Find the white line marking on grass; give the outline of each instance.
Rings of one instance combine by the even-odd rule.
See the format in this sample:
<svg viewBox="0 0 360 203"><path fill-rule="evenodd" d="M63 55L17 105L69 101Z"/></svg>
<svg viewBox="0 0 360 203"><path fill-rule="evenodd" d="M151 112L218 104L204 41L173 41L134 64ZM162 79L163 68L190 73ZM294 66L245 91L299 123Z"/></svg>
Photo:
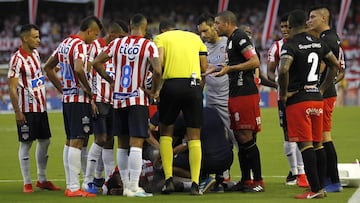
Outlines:
<svg viewBox="0 0 360 203"><path fill-rule="evenodd" d="M359 203L360 197L360 188L358 188L353 194L348 201L348 203Z"/></svg>

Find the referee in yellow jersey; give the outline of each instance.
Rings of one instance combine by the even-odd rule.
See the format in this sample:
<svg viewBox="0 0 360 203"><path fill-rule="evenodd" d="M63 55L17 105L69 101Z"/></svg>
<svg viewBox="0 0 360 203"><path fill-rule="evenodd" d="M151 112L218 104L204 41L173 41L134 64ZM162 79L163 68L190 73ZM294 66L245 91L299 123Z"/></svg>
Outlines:
<svg viewBox="0 0 360 203"><path fill-rule="evenodd" d="M159 117L160 123L160 152L166 181L162 189L162 194L168 194L174 191L174 185L172 177L173 153L172 142L172 138L174 127L174 123L178 115L182 110L186 126L186 134L188 142L183 143L188 145L191 177L192 181L191 190L191 195L200 195L203 193L199 189L199 179L202 155L201 154L200 131L203 119L203 107L202 88L200 85L201 73L205 72L207 65L207 49L199 36L194 33L175 29L175 23L168 20L161 21L159 27L160 34L156 36L154 40L159 50L159 57L163 67L164 67L163 74L164 83L160 93Z"/></svg>

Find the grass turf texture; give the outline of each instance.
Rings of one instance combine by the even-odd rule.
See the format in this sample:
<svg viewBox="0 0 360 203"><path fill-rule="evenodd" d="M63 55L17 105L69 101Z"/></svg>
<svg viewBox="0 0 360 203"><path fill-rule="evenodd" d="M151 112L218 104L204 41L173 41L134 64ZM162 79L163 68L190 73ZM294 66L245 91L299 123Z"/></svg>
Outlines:
<svg viewBox="0 0 360 203"><path fill-rule="evenodd" d="M36 142L34 142L31 151L31 175L35 192L31 194L23 194L22 189L23 184L19 166L18 155L18 145L15 123L15 119L13 114L0 114L1 146L0 161L1 165L0 170L0 202L4 203L11 202L25 202L29 203L56 202L101 202L105 201L110 203L113 202L126 201L127 203L138 202L171 202L173 203L191 201L211 203L220 202L253 202L260 203L299 202L303 200L295 200L293 196L300 193L304 190L295 186L285 186L284 181L289 169L283 150L283 136L279 125L276 108L267 108L261 110L262 116L262 130L258 135L258 143L262 160L262 168L265 184L266 191L262 193L252 194L247 194L236 192L226 193L220 194L208 193L200 197L194 197L187 194L189 193L175 193L171 195L163 195L157 194L153 197L149 198L129 198L118 196L104 196L100 195L94 198L68 198L64 196L64 190L60 192L45 191L41 191L35 188L36 175L35 158L35 152ZM339 163L350 163L360 157L358 132L360 131L359 121L360 115L360 107L344 107L335 109L333 119L333 129L332 133L338 156ZM47 175L49 180L60 186L64 189L65 187L62 154L65 138L62 116L60 112L50 112L49 116L52 133L51 144L49 150L49 158ZM357 188L345 188L343 192L339 193L329 193L327 198L321 199L311 200L311 202L332 202L341 203L346 202ZM237 156L235 156L234 164L231 169L231 176L233 181L239 180L240 174ZM91 137L89 143L93 142Z"/></svg>

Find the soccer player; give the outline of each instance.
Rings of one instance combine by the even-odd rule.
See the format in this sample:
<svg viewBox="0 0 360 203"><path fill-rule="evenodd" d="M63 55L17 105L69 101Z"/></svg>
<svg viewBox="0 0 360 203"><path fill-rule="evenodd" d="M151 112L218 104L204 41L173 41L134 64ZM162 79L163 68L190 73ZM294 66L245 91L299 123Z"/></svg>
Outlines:
<svg viewBox="0 0 360 203"><path fill-rule="evenodd" d="M244 192L264 192L264 183L262 177L261 171L260 154L255 139L255 134L261 130L260 109L259 104L260 98L257 86L254 80L254 69L260 66L260 62L252 43L246 33L237 28L237 17L230 11L226 11L218 14L215 18L215 28L218 34L227 36L228 38L226 49L228 58L228 63L217 73L217 77L228 73L229 79L229 111L231 123L230 126L233 130L234 134L239 146L239 154L240 166L242 173L242 178L238 185L244 185ZM249 165L254 175L254 181L251 180L250 171L246 169Z"/></svg>
<svg viewBox="0 0 360 203"><path fill-rule="evenodd" d="M287 42L283 45L280 57L279 76L278 80L280 87L280 98L285 105L288 128L289 141L296 141L303 157L305 171L310 185L310 189L301 194L294 196L298 199L304 199L321 198L325 197L324 188L324 182L326 174L326 156L324 148L322 144L323 107L322 94L332 83L339 65L334 55L324 42L306 33L306 15L304 11L300 10L296 10L291 12L288 19L290 30L290 36ZM325 61L329 69L322 84L318 87L321 60Z"/></svg>
<svg viewBox="0 0 360 203"><path fill-rule="evenodd" d="M305 175L304 166L301 154L297 146L296 142L289 142L288 138L288 134L285 110L285 106L282 102L278 95L278 107L280 126L283 130L284 140L284 151L290 167L289 175L286 178L286 185L297 185L301 187L308 187L308 183ZM268 78L272 81L277 82L278 78L277 78L279 62L280 58L280 52L283 45L286 41L289 34L288 22L288 13L285 14L280 17L280 30L282 34L282 39L274 42L268 52L267 65L267 72Z"/></svg>
<svg viewBox="0 0 360 203"><path fill-rule="evenodd" d="M115 168L114 161L112 126L113 118L112 120L113 110L112 89L109 83L100 76L95 70L91 70L91 84L93 94L92 105L94 116L93 124L94 126L94 142L91 146L88 155L86 172L82 186L83 189L89 192L96 194L97 190L96 186L92 181L92 177L94 176L95 168L99 164L98 160L101 159L104 165L105 171L105 177L108 177L111 172ZM91 63L97 55L101 53L111 41L117 38L126 36L128 31L127 24L122 21L114 21L110 23L107 32L109 33L103 38L99 38L92 43L89 52L89 62ZM105 72L114 79L115 75L115 69L111 59L104 65Z"/></svg>
<svg viewBox="0 0 360 203"><path fill-rule="evenodd" d="M197 27L198 31L206 46L208 50L208 54L207 58L208 62L208 66L206 72L202 75L205 76L205 82L206 86L205 90L206 100L206 106L216 109L225 127L226 131L225 135L228 140L235 145L238 151L238 146L235 139L233 132L230 128L230 122L228 109L228 105L229 83L227 74L219 77L214 77L214 72L218 71L222 68L221 64L226 64L226 48L227 37L218 35L214 27L214 17L207 13L205 13L198 17L197 23Z"/></svg>
<svg viewBox="0 0 360 203"><path fill-rule="evenodd" d="M80 183L79 176L81 168L81 150L84 144L84 140L92 133L92 111L90 102L92 99L92 92L86 76L87 68L87 44L91 44L97 37L102 27L101 21L94 16L90 16L82 20L80 27L80 31L75 35L72 34L62 42L60 44L47 61L44 68L50 80L62 95L63 113L66 136L66 143L64 147L63 157L66 179L67 188L64 194L69 197L91 197L96 196L80 189ZM61 66L61 81L57 76L55 71L57 63ZM106 74L108 82L112 82L112 78Z"/></svg>
<svg viewBox="0 0 360 203"><path fill-rule="evenodd" d="M39 54L36 49L40 43L40 37L39 28L33 24L22 25L20 32L21 46L10 59L8 75L9 83L9 89L10 99L15 113L18 135L18 139L20 143L18 153L21 171L24 183L23 192L32 194L33 190L30 174L30 157L29 152L34 140L38 140L36 148L36 159L38 179L36 185L39 189L56 190L62 190L51 182L47 180L46 175L48 156L48 149L50 142L51 133L50 131L46 106L46 97L45 82Z"/></svg>
<svg viewBox="0 0 360 203"><path fill-rule="evenodd" d="M336 91L335 84L340 81L344 78L344 67L341 67L338 71L338 73L331 86L324 92L323 97L324 107L323 130L323 145L325 149L327 157L327 178L325 191L330 192L338 192L342 191L342 187L340 183L337 164L338 164L337 155L334 144L332 139L331 132L332 113L335 107L336 99L337 95ZM338 36L335 31L330 29L331 14L328 8L321 6L311 8L309 15L309 18L307 22L308 28L318 37L323 40L332 51L337 58L340 59L340 41ZM326 74L329 69L326 65L324 72L321 74L320 81L321 83L324 79ZM340 64L344 65L344 62L340 63Z"/></svg>
<svg viewBox="0 0 360 203"><path fill-rule="evenodd" d="M142 168L142 149L144 141L148 136L148 128L149 100L147 92L145 92L146 74L150 65L153 67L152 88L149 95L156 98L159 93L161 76L161 69L158 50L154 43L144 37L147 27L147 18L141 14L135 14L130 21L130 28L131 32L129 36L116 39L110 43L108 47L99 55L95 59L92 66L99 72L105 72L103 64L111 58L112 58L115 68L115 83L113 96L114 118L114 134L118 135L117 161L124 187L123 195L130 197L146 197L153 195L145 192L139 185L139 178Z"/></svg>
<svg viewBox="0 0 360 203"><path fill-rule="evenodd" d="M175 29L175 23L169 20L165 20L159 23L159 30L161 34L157 35L154 40L159 49L159 54L161 63L164 68L163 76L164 82L160 94L159 116L160 122L160 152L166 181L162 190L162 194L169 194L175 190L172 177L173 155L172 140L174 123L181 110L186 124L186 133L188 142L191 177L192 184L190 194L193 195L199 195L203 194L199 190L199 179L201 164L201 153L200 130L203 118L203 109L202 88L200 84L201 74L205 72L207 67L207 49L199 36L190 32Z"/></svg>

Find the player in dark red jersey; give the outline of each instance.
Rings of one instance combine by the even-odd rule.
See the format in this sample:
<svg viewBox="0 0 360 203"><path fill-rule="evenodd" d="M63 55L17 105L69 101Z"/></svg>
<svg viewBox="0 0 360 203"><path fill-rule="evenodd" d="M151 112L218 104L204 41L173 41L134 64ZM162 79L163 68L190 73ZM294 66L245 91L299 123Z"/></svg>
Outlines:
<svg viewBox="0 0 360 203"><path fill-rule="evenodd" d="M64 122L66 134L66 142L63 155L67 189L66 188L65 195L71 197L89 197L94 195L80 189L80 183L79 176L81 168L81 150L84 144L84 141L92 131L92 122L91 124L92 112L90 102L92 98L92 92L86 76L87 68L87 44L91 43L96 39L102 28L101 22L96 16L91 16L84 19L80 26L80 31L75 35L71 35L60 44L47 61L44 68L50 80L62 95L63 111ZM56 64L60 64L62 76L60 81L56 73ZM109 76L105 74L109 82L113 81Z"/></svg>
<svg viewBox="0 0 360 203"><path fill-rule="evenodd" d="M290 30L290 36L288 41L283 46L280 56L279 78L280 92L280 98L286 106L286 115L288 123L288 131L289 141L297 142L299 148L302 154L306 174L310 185L310 190L294 197L298 199L323 198L325 196L324 189L324 183L326 172L326 156L324 148L322 145L322 130L323 108L322 94L333 82L335 72L339 65L334 55L328 47L320 40L306 33L306 15L304 11L298 10L291 12L288 19ZM320 70L320 64L323 59L328 65L329 70L320 88L318 87Z"/></svg>
<svg viewBox="0 0 360 203"><path fill-rule="evenodd" d="M19 143L19 156L20 166L24 182L23 192L32 194L33 190L30 175L30 157L29 152L34 140L38 140L36 148L36 159L38 179L36 186L42 189L55 190L62 190L46 179L46 172L48 157L47 153L50 142L51 133L50 131L46 106L46 96L44 74L41 65L40 57L36 48L40 45L40 36L39 29L36 25L30 24L22 26L20 31L21 45L11 58L9 65L8 77L9 79L9 90L10 98L15 114Z"/></svg>
<svg viewBox="0 0 360 203"><path fill-rule="evenodd" d="M337 94L335 84L340 81L344 78L344 68L345 67L341 66L335 79L333 84L325 91L323 95L324 109L323 132L323 145L325 149L327 157L327 175L326 188L325 188L327 192L339 192L343 190L340 183L337 165L338 163L337 159L337 155L333 141L331 135L331 131L332 113L335 107L336 100ZM312 33L316 34L316 37L320 37L327 45L338 59L341 65L345 65L340 58L342 56L340 50L340 40L338 36L334 30L330 29L331 14L329 9L323 6L320 6L311 8L308 21L307 22L308 27ZM326 66L324 71L321 75L320 82L324 80L326 72L330 69Z"/></svg>
<svg viewBox="0 0 360 203"><path fill-rule="evenodd" d="M231 11L226 11L218 14L215 18L215 28L219 35L226 35L228 38L226 50L227 50L228 63L221 70L217 75L220 76L226 74L229 76L229 111L231 123L230 127L233 129L235 137L239 146L239 157L242 174L242 179L239 183L247 186L245 190L251 192L260 192L264 191L264 183L262 177L261 170L260 155L254 135L261 130L260 109L259 104L260 98L257 86L254 80L254 69L260 66L260 62L255 50L249 38L246 33L237 28L237 17ZM254 177L253 183L248 168L252 169Z"/></svg>

